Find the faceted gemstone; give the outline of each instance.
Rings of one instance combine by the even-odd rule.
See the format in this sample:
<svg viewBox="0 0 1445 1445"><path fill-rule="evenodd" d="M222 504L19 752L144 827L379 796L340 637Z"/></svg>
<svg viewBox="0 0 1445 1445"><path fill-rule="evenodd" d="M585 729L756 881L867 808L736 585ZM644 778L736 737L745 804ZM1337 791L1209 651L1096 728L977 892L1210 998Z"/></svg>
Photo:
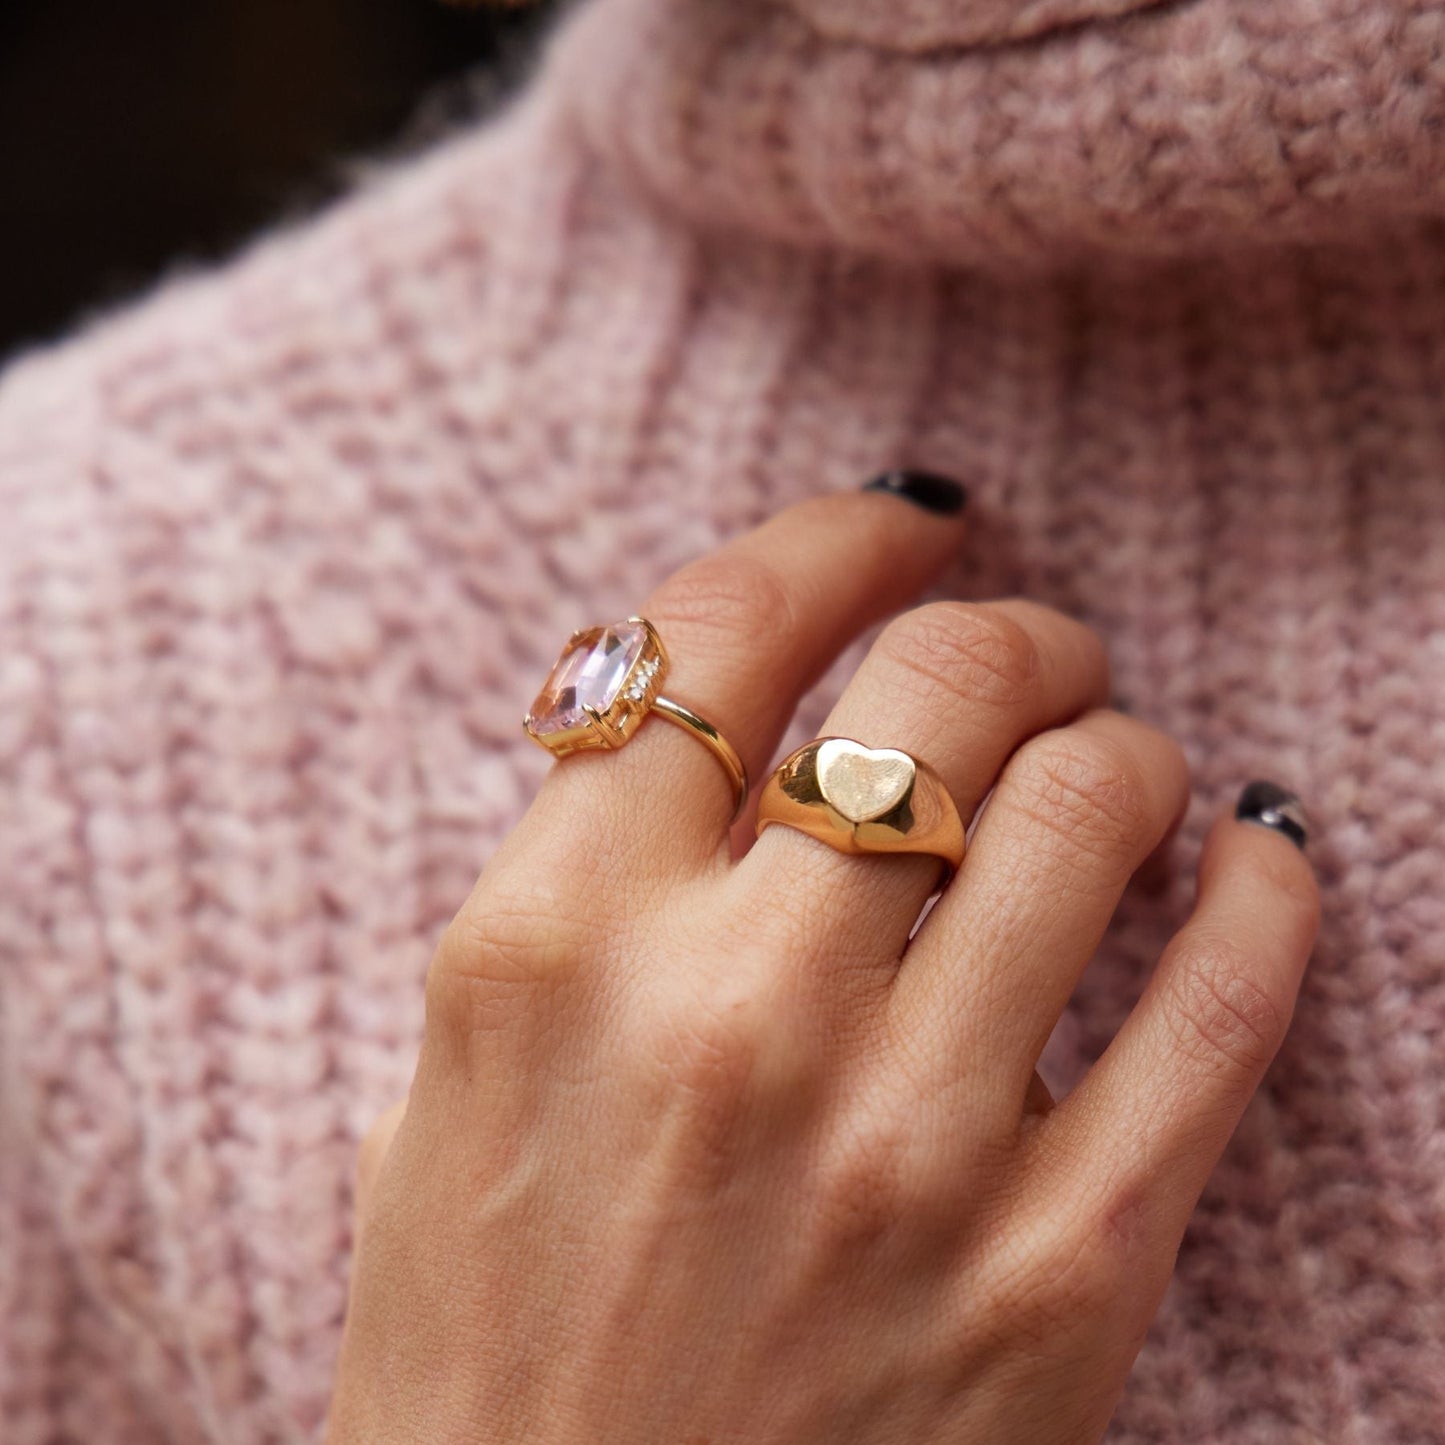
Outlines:
<svg viewBox="0 0 1445 1445"><path fill-rule="evenodd" d="M614 703L647 642L647 632L642 625L625 621L607 626L590 628L578 634L563 651L530 710L532 732L544 735L587 725L584 703L605 714Z"/></svg>

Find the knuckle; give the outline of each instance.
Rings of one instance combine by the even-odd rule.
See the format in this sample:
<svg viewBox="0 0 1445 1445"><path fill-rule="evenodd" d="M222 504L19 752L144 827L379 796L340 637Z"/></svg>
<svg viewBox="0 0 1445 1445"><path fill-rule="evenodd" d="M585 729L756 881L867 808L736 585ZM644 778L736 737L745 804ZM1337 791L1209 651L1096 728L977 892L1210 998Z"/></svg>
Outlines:
<svg viewBox="0 0 1445 1445"><path fill-rule="evenodd" d="M1021 1220L1014 1232L1014 1245L1003 1274L991 1292L1008 1324L1006 1331L1014 1345L1021 1341L1030 1348L1046 1352L1068 1334L1097 1327L1097 1321L1115 1317L1137 1271L1125 1252L1110 1246L1092 1214L1078 1212L1066 1219L1056 1207L1027 1222Z"/></svg>
<svg viewBox="0 0 1445 1445"><path fill-rule="evenodd" d="M919 1208L925 1203L922 1182L914 1179L915 1168L910 1161L912 1132L903 1113L882 1103L855 1113L835 1133L824 1150L815 1170L812 1196L815 1219L814 1235L829 1249L857 1246L882 1239L906 1220L913 1228Z"/></svg>
<svg viewBox="0 0 1445 1445"><path fill-rule="evenodd" d="M1028 816L1078 850L1112 861L1132 853L1139 835L1149 830L1151 811L1150 788L1136 755L1115 739L1073 730L1063 730L1022 749L1014 765L1015 802Z"/></svg>
<svg viewBox="0 0 1445 1445"><path fill-rule="evenodd" d="M1027 699L1041 672L1042 655L1029 630L1002 611L977 605L944 600L917 608L890 623L878 642L886 657L905 671L951 696L1014 709Z"/></svg>
<svg viewBox="0 0 1445 1445"><path fill-rule="evenodd" d="M726 1178L736 1153L743 1128L765 1086L780 1031L771 1020L761 990L736 977L688 989L656 991L639 1025L634 1054L641 1062L643 1086L677 1174L701 1187L712 1187Z"/></svg>
<svg viewBox="0 0 1445 1445"><path fill-rule="evenodd" d="M648 607L655 622L680 623L703 632L717 645L733 650L741 646L754 647L769 637L787 633L794 610L793 592L785 578L772 565L742 551L726 551L704 556L686 565L661 585Z"/></svg>
<svg viewBox="0 0 1445 1445"><path fill-rule="evenodd" d="M1184 1056L1210 1069L1249 1075L1262 1071L1279 1047L1289 1015L1252 976L1251 960L1237 944L1212 938L1194 938L1169 962L1163 1014L1176 1046Z"/></svg>
<svg viewBox="0 0 1445 1445"><path fill-rule="evenodd" d="M1117 1255L1099 1246L1092 1236L1075 1232L1067 1235L1047 1256L1041 1286L1035 1290L1035 1317L1048 1328L1108 1317L1117 1307L1125 1282Z"/></svg>
<svg viewBox="0 0 1445 1445"><path fill-rule="evenodd" d="M659 991L644 1030L646 1056L658 1068L666 1084L688 1098L705 1099L725 1109L737 1106L748 1096L768 1044L771 1028L761 990L742 973L688 988L672 999L667 990Z"/></svg>
<svg viewBox="0 0 1445 1445"><path fill-rule="evenodd" d="M508 889L473 897L455 916L442 935L427 972L425 988L428 1026L463 1033L489 1032L537 1000L539 995L562 986L576 974L584 955L581 929L555 897Z"/></svg>

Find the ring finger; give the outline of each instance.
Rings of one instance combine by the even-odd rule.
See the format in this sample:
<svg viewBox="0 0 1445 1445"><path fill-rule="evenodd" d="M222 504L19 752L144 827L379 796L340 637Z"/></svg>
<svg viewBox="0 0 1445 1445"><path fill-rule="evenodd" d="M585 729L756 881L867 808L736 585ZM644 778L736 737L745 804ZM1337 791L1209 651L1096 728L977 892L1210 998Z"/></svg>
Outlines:
<svg viewBox="0 0 1445 1445"><path fill-rule="evenodd" d="M966 821L975 811L1009 756L1030 736L1063 723L1102 701L1108 692L1108 663L1099 639L1082 623L1039 604L1013 599L989 603L939 602L915 609L888 624L824 724L823 734L850 737L869 747L905 750L934 767ZM831 974L852 961L871 974L884 959L896 962L939 874L938 859L915 855L845 855L793 828L767 827L743 860L732 881L742 900L764 896L777 878L787 878L785 929L792 931Z"/></svg>

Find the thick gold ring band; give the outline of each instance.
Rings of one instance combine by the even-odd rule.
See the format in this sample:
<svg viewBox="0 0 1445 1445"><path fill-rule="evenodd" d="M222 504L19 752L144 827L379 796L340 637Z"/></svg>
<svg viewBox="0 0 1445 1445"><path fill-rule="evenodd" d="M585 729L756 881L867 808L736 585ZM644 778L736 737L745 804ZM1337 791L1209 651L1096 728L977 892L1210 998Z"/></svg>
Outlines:
<svg viewBox="0 0 1445 1445"><path fill-rule="evenodd" d="M733 789L735 819L750 791L746 769L736 751L712 724L682 704L661 696L660 690L669 668L667 653L654 626L643 617L634 616L617 623L577 630L569 639L522 724L528 736L559 758L584 749L618 749L627 743L650 712L683 728L706 745L722 766Z"/></svg>
<svg viewBox="0 0 1445 1445"><path fill-rule="evenodd" d="M966 827L940 776L928 764L901 750L869 748L851 738L817 738L790 754L769 779L760 796L757 833L774 823L795 828L844 853L920 853L942 858L951 873L963 862Z"/></svg>

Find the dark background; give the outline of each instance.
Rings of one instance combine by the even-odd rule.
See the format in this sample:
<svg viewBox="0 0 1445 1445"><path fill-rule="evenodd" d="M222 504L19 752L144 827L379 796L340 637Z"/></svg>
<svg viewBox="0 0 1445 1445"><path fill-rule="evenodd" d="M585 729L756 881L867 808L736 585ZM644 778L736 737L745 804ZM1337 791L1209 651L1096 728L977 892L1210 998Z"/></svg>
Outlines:
<svg viewBox="0 0 1445 1445"><path fill-rule="evenodd" d="M270 219L307 212L347 185L347 163L423 144L485 111L525 78L551 11L545 3L523 11L449 7L436 0L0 0L0 358L63 331L86 314L135 294L173 262L218 258Z"/></svg>

